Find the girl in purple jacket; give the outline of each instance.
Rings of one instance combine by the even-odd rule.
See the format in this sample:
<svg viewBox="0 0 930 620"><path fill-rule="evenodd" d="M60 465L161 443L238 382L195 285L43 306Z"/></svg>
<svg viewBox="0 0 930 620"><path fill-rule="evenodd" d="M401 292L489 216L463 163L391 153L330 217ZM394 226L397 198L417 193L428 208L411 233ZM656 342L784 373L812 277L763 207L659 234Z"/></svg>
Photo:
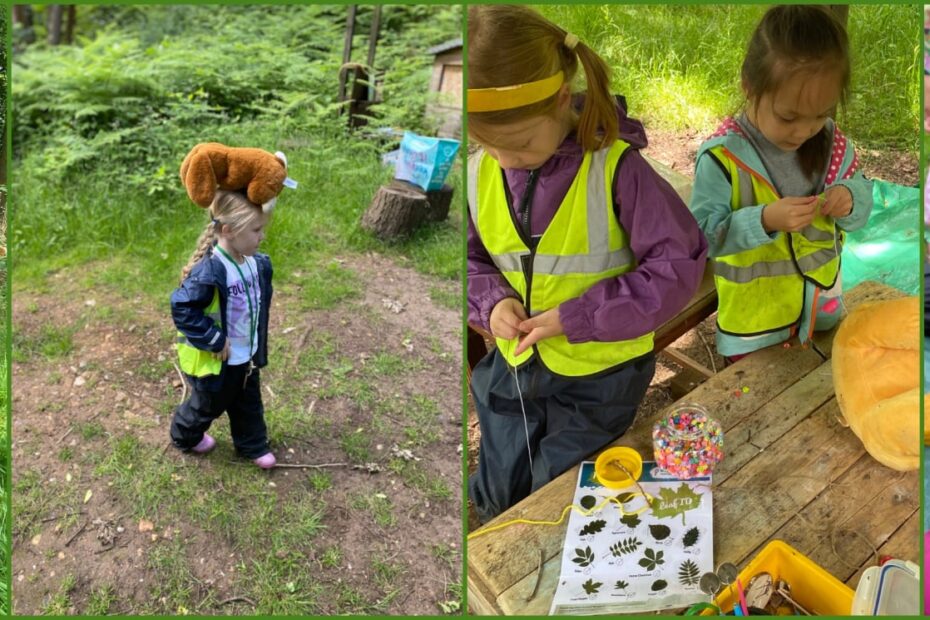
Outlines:
<svg viewBox="0 0 930 620"><path fill-rule="evenodd" d="M485 522L627 431L655 371L651 332L685 306L702 279L707 245L690 213L674 190L648 165L638 151L647 144L642 124L626 116L624 98L610 95L608 69L600 57L577 38L528 8L508 5L481 5L468 8L468 125L470 139L483 147L469 161L468 295L469 321L493 333L498 346L474 368L471 385L481 429L478 470L469 480L469 493L480 518ZM581 65L589 88L583 98L573 98L572 82Z"/></svg>

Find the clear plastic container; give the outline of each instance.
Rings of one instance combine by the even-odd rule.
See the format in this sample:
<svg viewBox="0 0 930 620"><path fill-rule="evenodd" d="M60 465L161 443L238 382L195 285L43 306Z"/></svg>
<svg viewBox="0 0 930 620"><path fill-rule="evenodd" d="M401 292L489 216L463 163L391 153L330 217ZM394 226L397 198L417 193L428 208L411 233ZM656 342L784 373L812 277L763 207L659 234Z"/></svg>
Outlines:
<svg viewBox="0 0 930 620"><path fill-rule="evenodd" d="M852 610L853 615L868 616L920 615L920 580L919 567L912 562L892 559L880 566L870 567L864 571L855 594Z"/></svg>
<svg viewBox="0 0 930 620"><path fill-rule="evenodd" d="M657 465L679 479L687 479L710 475L714 467L723 457L723 433L719 423L711 417L703 406L692 403L682 403L675 407L665 419L661 420L654 425L652 434L654 457Z"/></svg>

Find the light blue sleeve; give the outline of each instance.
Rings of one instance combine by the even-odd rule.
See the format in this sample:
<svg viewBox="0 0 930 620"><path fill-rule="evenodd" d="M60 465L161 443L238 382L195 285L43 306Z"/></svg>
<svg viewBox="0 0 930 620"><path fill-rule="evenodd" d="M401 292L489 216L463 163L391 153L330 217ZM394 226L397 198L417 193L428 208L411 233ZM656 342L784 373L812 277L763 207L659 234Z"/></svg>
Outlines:
<svg viewBox="0 0 930 620"><path fill-rule="evenodd" d="M731 186L722 169L709 153L704 153L698 159L690 204L690 208L708 242L710 256L722 256L749 250L771 242L778 238L779 232L769 234L764 230L761 219L761 215L764 205L749 206L733 211L730 206Z"/></svg>
<svg viewBox="0 0 930 620"><path fill-rule="evenodd" d="M863 227L867 222L873 206L873 189L871 180L867 179L861 172L856 172L851 178L838 181L834 184L846 187L852 195L853 205L851 212L847 216L836 219L836 224L842 229L848 231L854 231Z"/></svg>

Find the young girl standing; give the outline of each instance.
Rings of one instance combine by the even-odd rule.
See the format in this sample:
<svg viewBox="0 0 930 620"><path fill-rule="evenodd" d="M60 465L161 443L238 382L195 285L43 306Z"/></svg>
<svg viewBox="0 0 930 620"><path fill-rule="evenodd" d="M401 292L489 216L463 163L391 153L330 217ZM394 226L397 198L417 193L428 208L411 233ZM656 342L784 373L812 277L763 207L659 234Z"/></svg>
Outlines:
<svg viewBox="0 0 930 620"><path fill-rule="evenodd" d="M647 144L642 125L626 116L624 100L610 95L607 65L580 40L526 7L481 5L468 8L468 124L470 138L483 147L469 162L468 296L469 320L494 334L498 346L474 368L471 385L481 430L478 470L469 480L469 494L482 521L490 519L621 434L629 427L654 372L652 331L682 308L701 282L707 247L691 215L670 185L654 172L637 151ZM580 65L584 70L588 92L575 103L570 87Z"/></svg>
<svg viewBox="0 0 930 620"><path fill-rule="evenodd" d="M207 225L189 262L181 272L182 281L171 297L172 316L179 331L178 349L181 368L192 388L191 396L175 410L170 432L173 443L179 449L203 454L212 450L217 442L206 432L214 420L225 412L229 417L232 438L237 452L263 469L274 468L276 460L268 445L258 370L267 364L267 328L272 289L272 267L268 256L257 253L268 217L260 205L252 204L242 193L218 190L210 210L211 220Z"/></svg>
<svg viewBox="0 0 930 620"><path fill-rule="evenodd" d="M872 207L872 184L858 172L855 150L830 117L848 93L850 76L848 41L844 28L825 6L780 6L768 10L752 36L742 67L741 85L746 97L745 111L734 119L728 118L698 152L691 208L709 243L718 295L717 351L732 360L797 335L805 343L814 331L832 328L841 317L840 257L844 232L864 227Z"/></svg>

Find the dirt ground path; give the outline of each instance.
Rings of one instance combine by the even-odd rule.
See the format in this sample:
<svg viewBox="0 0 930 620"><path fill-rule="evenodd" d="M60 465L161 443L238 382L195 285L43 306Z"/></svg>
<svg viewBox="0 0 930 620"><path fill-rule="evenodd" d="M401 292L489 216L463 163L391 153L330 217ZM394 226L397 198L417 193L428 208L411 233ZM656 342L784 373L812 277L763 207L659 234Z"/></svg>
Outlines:
<svg viewBox="0 0 930 620"><path fill-rule="evenodd" d="M259 470L233 455L224 418L214 425L220 446L206 458L180 454L168 443L169 418L183 391L173 364L173 331L167 305L119 297L113 290L87 287L87 275L103 266L91 265L52 274L43 291L17 290L14 296L13 423L13 598L15 614L186 613L222 614L283 613L384 613L414 615L455 611L461 590L461 312L433 302L430 291L458 299L459 284L426 277L383 256L368 254L334 258L341 270L352 272L361 290L334 309L303 310L299 274L276 288L269 332L271 364L261 373L270 439L280 462L324 465L314 469Z"/></svg>

